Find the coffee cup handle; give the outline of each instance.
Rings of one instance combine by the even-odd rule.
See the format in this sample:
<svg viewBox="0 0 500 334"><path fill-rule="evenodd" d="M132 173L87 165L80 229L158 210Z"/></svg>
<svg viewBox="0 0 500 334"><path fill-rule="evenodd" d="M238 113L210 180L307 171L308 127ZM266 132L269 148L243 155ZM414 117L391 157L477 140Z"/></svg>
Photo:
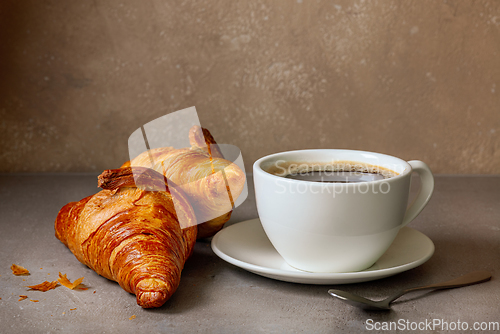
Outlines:
<svg viewBox="0 0 500 334"><path fill-rule="evenodd" d="M432 173L429 167L424 162L416 160L408 161L412 168L412 171L418 173L421 181L421 186L416 197L413 201L411 205L407 208L406 213L403 220L402 226L406 225L418 216L418 215L423 209L431 198L434 188L434 178Z"/></svg>

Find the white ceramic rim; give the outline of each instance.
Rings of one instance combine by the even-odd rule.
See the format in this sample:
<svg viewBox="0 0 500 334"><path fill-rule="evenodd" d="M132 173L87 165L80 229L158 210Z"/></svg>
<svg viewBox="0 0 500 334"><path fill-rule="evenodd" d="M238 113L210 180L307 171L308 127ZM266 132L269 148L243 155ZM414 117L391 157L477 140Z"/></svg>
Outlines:
<svg viewBox="0 0 500 334"><path fill-rule="evenodd" d="M333 187L340 185L337 183L322 183L321 185L317 182L313 181L298 180L294 179L281 177L267 172L262 169L261 164L276 157L283 156L290 154L313 152L337 152L341 153L346 152L354 152L360 154L368 154L385 157L398 160L405 167L403 171L397 175L389 178L380 180L366 181L368 183L394 182L405 177L412 172L412 166L406 161L397 157L385 154L374 152L357 150L343 149L306 149L304 150L297 150L280 152L265 156L257 160L253 165L254 173L258 173L265 177L269 177L272 179L280 180L280 182L299 183L305 182L311 186L328 186ZM360 184L352 182L354 183L343 183L339 186L348 187L355 187Z"/></svg>

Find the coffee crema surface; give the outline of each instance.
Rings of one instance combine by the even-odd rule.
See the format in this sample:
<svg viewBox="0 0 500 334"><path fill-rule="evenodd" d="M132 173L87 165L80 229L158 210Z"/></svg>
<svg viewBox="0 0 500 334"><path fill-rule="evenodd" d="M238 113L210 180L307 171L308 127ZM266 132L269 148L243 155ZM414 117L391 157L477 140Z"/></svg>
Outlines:
<svg viewBox="0 0 500 334"><path fill-rule="evenodd" d="M262 169L271 174L282 177L297 180L313 182L336 183L344 183L367 182L387 179L400 174L388 168L363 162L347 161L317 162L293 161L278 160L273 165L266 166Z"/></svg>

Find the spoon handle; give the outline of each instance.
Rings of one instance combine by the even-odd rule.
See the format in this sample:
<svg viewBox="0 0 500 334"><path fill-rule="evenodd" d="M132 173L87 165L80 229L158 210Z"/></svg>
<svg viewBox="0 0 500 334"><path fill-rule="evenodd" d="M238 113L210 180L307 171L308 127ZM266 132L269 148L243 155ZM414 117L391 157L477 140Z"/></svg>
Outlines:
<svg viewBox="0 0 500 334"><path fill-rule="evenodd" d="M436 290L439 289L444 289L461 287L478 283L484 282L490 280L492 276L490 272L486 271L475 271L451 280L443 282L419 287L411 288L404 290L393 296L389 298L389 303L393 301L403 295L409 292L421 290L432 289Z"/></svg>

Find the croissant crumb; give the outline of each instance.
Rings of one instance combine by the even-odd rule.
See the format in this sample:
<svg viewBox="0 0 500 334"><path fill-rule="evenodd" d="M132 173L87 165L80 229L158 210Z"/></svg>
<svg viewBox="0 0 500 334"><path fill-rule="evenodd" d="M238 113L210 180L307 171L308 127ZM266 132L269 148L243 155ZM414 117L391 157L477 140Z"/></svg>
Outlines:
<svg viewBox="0 0 500 334"><path fill-rule="evenodd" d="M17 276L24 275L28 275L31 273L27 269L21 266L14 264L12 264L11 269L13 274Z"/></svg>
<svg viewBox="0 0 500 334"><path fill-rule="evenodd" d="M84 278L85 277L82 277L76 280L72 283L71 283L67 277L67 276L65 273L64 275L59 272L59 276L58 280L60 284L70 289L74 289L79 285L81 284Z"/></svg>
<svg viewBox="0 0 500 334"><path fill-rule="evenodd" d="M45 292L50 290L55 289L58 284L58 282L57 281L47 282L49 281L45 281L37 285L29 286L27 287L31 289L31 290L35 290Z"/></svg>

